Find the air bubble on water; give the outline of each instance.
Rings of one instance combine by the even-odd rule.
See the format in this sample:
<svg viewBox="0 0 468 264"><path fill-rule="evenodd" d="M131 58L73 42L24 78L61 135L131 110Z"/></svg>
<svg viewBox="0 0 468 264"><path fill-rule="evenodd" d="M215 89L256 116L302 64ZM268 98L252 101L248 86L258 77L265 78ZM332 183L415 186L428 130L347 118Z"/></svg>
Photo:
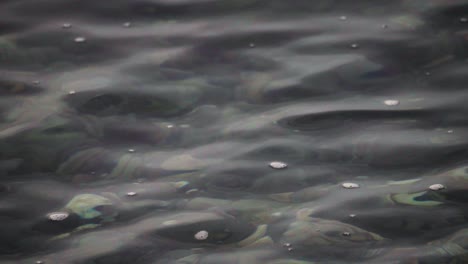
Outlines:
<svg viewBox="0 0 468 264"><path fill-rule="evenodd" d="M463 17L458 20L462 23L464 23L468 22L468 17Z"/></svg>
<svg viewBox="0 0 468 264"><path fill-rule="evenodd" d="M82 43L86 42L86 38L82 37L76 37L74 40L75 43Z"/></svg>
<svg viewBox="0 0 468 264"><path fill-rule="evenodd" d="M350 47L354 49L358 49L360 47L359 44L355 43L351 44Z"/></svg>
<svg viewBox="0 0 468 264"><path fill-rule="evenodd" d="M125 195L132 197L132 196L136 196L137 193L135 192L129 192Z"/></svg>
<svg viewBox="0 0 468 264"><path fill-rule="evenodd" d="M208 231L204 230L202 230L198 232L194 235L194 238L197 240L205 240L207 239L209 234L208 235Z"/></svg>
<svg viewBox="0 0 468 264"><path fill-rule="evenodd" d="M175 126L171 124L166 126L168 127L166 128L171 128Z"/></svg>
<svg viewBox="0 0 468 264"><path fill-rule="evenodd" d="M287 167L288 165L286 163L278 161L274 161L269 164L269 165L271 168L278 169L283 169Z"/></svg>
<svg viewBox="0 0 468 264"><path fill-rule="evenodd" d="M123 23L123 26L128 28L132 26L131 22L127 22Z"/></svg>
<svg viewBox="0 0 468 264"><path fill-rule="evenodd" d="M434 184L430 186L429 185L429 189L434 191L438 191L446 188L445 187L445 186L441 184Z"/></svg>
<svg viewBox="0 0 468 264"><path fill-rule="evenodd" d="M276 217L281 217L282 215L282 213L280 212L274 212L276 213L272 213L271 216Z"/></svg>
<svg viewBox="0 0 468 264"><path fill-rule="evenodd" d="M455 131L452 130L448 130L447 133L451 134Z"/></svg>
<svg viewBox="0 0 468 264"><path fill-rule="evenodd" d="M128 149L129 154L130 153L134 153L135 151L135 149L130 149L132 148Z"/></svg>
<svg viewBox="0 0 468 264"><path fill-rule="evenodd" d="M347 16L340 16L340 18L339 19L343 21L346 20L347 20Z"/></svg>
<svg viewBox="0 0 468 264"><path fill-rule="evenodd" d="M66 212L54 212L47 215L48 219L52 221L62 221L69 217L69 214Z"/></svg>
<svg viewBox="0 0 468 264"><path fill-rule="evenodd" d="M344 183L343 182L342 187L348 189L353 189L361 187L358 185L360 184L354 183L346 182L348 183Z"/></svg>
<svg viewBox="0 0 468 264"><path fill-rule="evenodd" d="M393 100L394 99L390 100L385 100L384 103L385 105L390 106L394 106L399 105L400 102L397 100Z"/></svg>
<svg viewBox="0 0 468 264"><path fill-rule="evenodd" d="M69 23L64 23L63 25L62 23L62 28L63 28L67 29L72 27L73 26Z"/></svg>
<svg viewBox="0 0 468 264"><path fill-rule="evenodd" d="M347 237L351 236L351 233L347 232L343 232L342 235Z"/></svg>
<svg viewBox="0 0 468 264"><path fill-rule="evenodd" d="M76 93L76 91L72 90L67 93L71 95L72 95Z"/></svg>
<svg viewBox="0 0 468 264"><path fill-rule="evenodd" d="M351 218L355 218L356 216L356 214L350 214L349 217Z"/></svg>

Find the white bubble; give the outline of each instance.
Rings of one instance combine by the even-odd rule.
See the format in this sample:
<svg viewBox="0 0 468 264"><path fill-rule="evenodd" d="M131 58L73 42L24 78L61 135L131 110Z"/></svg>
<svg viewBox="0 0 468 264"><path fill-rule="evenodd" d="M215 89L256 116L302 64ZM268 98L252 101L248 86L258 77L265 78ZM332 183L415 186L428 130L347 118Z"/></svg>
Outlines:
<svg viewBox="0 0 468 264"><path fill-rule="evenodd" d="M271 216L276 217L281 217L283 214L280 212L274 212L276 213L272 213Z"/></svg>
<svg viewBox="0 0 468 264"><path fill-rule="evenodd" d="M288 165L286 163L278 161L274 161L269 164L269 165L271 168L278 169L283 169L287 167Z"/></svg>
<svg viewBox="0 0 468 264"><path fill-rule="evenodd" d="M340 16L340 18L338 19L345 21L343 20L347 20L347 16Z"/></svg>
<svg viewBox="0 0 468 264"><path fill-rule="evenodd" d="M468 22L468 17L463 17L458 20L463 23L464 23Z"/></svg>
<svg viewBox="0 0 468 264"><path fill-rule="evenodd" d="M355 43L354 43L350 45L351 48L356 49L360 47L359 44Z"/></svg>
<svg viewBox="0 0 468 264"><path fill-rule="evenodd" d="M63 28L67 29L72 27L73 26L69 23L65 23L62 25L62 29Z"/></svg>
<svg viewBox="0 0 468 264"><path fill-rule="evenodd" d="M76 91L72 90L67 93L71 95L72 95L76 93Z"/></svg>
<svg viewBox="0 0 468 264"><path fill-rule="evenodd" d="M128 149L128 152L133 153L135 152L135 149Z"/></svg>
<svg viewBox="0 0 468 264"><path fill-rule="evenodd" d="M348 182L347 183L343 183L342 186L344 188L349 189L353 189L361 187L358 185L360 184Z"/></svg>
<svg viewBox="0 0 468 264"><path fill-rule="evenodd" d="M445 186L441 184L434 184L430 186L429 185L429 189L434 191L438 191L446 188L445 187Z"/></svg>
<svg viewBox="0 0 468 264"><path fill-rule="evenodd" d="M254 48L255 46L255 44L254 43L251 43L250 42L249 47Z"/></svg>
<svg viewBox="0 0 468 264"><path fill-rule="evenodd" d="M69 217L69 214L66 212L55 212L48 214L48 219L52 221L62 221Z"/></svg>
<svg viewBox="0 0 468 264"><path fill-rule="evenodd" d="M131 22L127 22L123 23L123 26L128 28L129 27L133 26L132 25Z"/></svg>
<svg viewBox="0 0 468 264"><path fill-rule="evenodd" d="M347 232L343 232L342 235L345 236L351 236L351 233Z"/></svg>
<svg viewBox="0 0 468 264"><path fill-rule="evenodd" d="M78 43L82 43L86 42L86 38L82 37L76 37L74 40L74 42Z"/></svg>
<svg viewBox="0 0 468 264"><path fill-rule="evenodd" d="M208 233L206 230L204 230L197 232L194 236L194 238L197 240L205 240L207 239L209 234Z"/></svg>
<svg viewBox="0 0 468 264"><path fill-rule="evenodd" d="M394 106L399 105L400 102L397 100L389 99L391 100L385 100L384 103L385 105L390 106Z"/></svg>
<svg viewBox="0 0 468 264"><path fill-rule="evenodd" d="M129 192L125 195L132 197L132 196L136 196L137 193L135 192Z"/></svg>
<svg viewBox="0 0 468 264"><path fill-rule="evenodd" d="M455 131L452 130L448 130L447 133L451 134Z"/></svg>

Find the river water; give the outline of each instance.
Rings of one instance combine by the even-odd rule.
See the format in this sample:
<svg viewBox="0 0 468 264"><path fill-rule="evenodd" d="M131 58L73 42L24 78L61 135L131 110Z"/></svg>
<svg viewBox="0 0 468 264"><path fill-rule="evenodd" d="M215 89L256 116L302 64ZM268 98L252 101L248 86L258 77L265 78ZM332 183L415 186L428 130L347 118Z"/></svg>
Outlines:
<svg viewBox="0 0 468 264"><path fill-rule="evenodd" d="M81 0L2 0L0 10L0 263L247 264L382 263L422 264L468 263L468 92L468 0L397 0L393 1L347 0L130 0L99 1Z"/></svg>

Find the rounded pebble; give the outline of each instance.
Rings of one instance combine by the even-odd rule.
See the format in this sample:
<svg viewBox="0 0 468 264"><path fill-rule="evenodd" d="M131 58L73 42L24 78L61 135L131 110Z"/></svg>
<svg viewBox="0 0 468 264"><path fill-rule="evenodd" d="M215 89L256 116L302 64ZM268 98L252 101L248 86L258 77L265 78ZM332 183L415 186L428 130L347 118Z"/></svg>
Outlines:
<svg viewBox="0 0 468 264"><path fill-rule="evenodd" d="M352 235L350 234L352 233L347 232L343 232L342 235L347 237Z"/></svg>
<svg viewBox="0 0 468 264"><path fill-rule="evenodd" d="M194 238L197 240L205 240L207 239L209 234L208 233L206 230L204 230L197 232L194 236Z"/></svg>
<svg viewBox="0 0 468 264"><path fill-rule="evenodd" d="M47 215L48 219L52 221L62 221L69 217L69 214L66 212L54 212Z"/></svg>
<svg viewBox="0 0 468 264"><path fill-rule="evenodd" d="M434 191L438 191L446 188L445 187L445 186L441 184L434 184L430 186L429 185L429 189Z"/></svg>
<svg viewBox="0 0 468 264"><path fill-rule="evenodd" d="M393 100L394 99L390 100L385 100L384 103L385 105L390 106L394 106L399 105L400 102L397 100Z"/></svg>
<svg viewBox="0 0 468 264"><path fill-rule="evenodd" d="M348 183L344 183L343 182L342 187L348 189L353 189L361 187L358 185L360 184L354 183L346 182Z"/></svg>
<svg viewBox="0 0 468 264"><path fill-rule="evenodd" d="M274 161L269 164L269 165L271 168L278 169L283 169L287 167L288 165L286 163L278 161Z"/></svg>

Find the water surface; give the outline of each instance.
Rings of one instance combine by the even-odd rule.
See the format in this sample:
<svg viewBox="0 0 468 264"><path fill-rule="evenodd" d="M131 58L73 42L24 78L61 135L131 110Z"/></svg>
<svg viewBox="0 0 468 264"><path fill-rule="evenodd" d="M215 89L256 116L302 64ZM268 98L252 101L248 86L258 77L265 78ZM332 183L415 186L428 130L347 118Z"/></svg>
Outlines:
<svg viewBox="0 0 468 264"><path fill-rule="evenodd" d="M107 263L198 264L427 263L468 263L468 114L466 85L468 80L468 0L400 0L396 1L342 0L137 0L93 1L85 0L3 0L0 5L0 263Z"/></svg>

